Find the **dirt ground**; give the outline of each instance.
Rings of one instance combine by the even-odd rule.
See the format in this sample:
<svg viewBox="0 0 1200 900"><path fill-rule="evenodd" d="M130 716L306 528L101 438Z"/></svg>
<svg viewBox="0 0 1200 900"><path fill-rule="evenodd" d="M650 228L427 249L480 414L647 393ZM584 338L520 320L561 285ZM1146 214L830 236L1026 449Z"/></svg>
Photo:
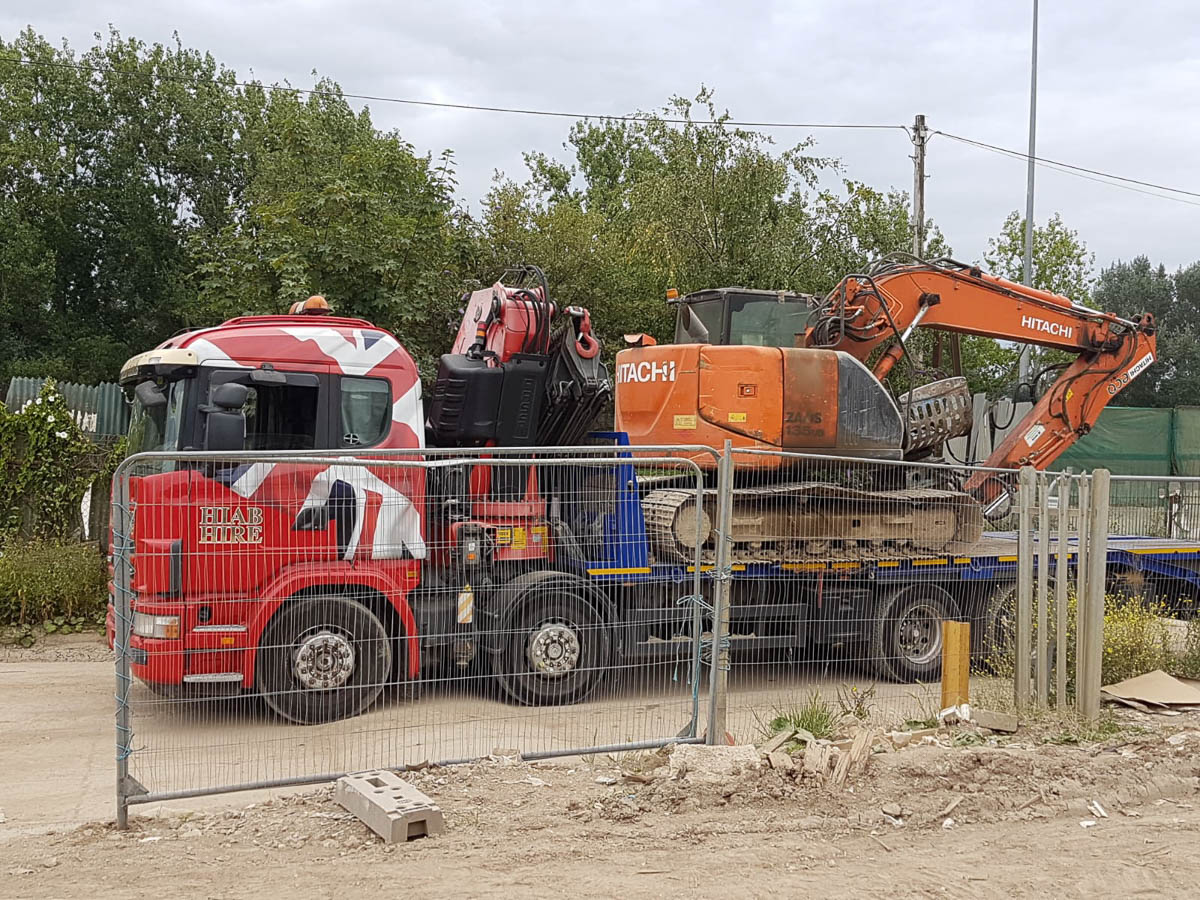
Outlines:
<svg viewBox="0 0 1200 900"><path fill-rule="evenodd" d="M488 897L759 897L816 894L826 897L1196 896L1199 871L1200 714L1163 719L1120 712L1119 728L1099 741L1061 744L1078 734L1059 723L1040 723L1011 737L947 731L898 749L881 740L865 771L843 786L765 766L709 772L702 766L671 768L668 751L534 763L502 759L408 774L446 814L447 833L400 846L385 845L333 802L328 787L276 795L238 794L135 809L134 828L123 834L112 829L111 684L82 683L93 667L83 646L81 661L40 661L34 654L0 664L0 808L0 898L272 897L439 896ZM44 694L19 700L32 691L15 670L76 665L79 679L54 678Z"/></svg>

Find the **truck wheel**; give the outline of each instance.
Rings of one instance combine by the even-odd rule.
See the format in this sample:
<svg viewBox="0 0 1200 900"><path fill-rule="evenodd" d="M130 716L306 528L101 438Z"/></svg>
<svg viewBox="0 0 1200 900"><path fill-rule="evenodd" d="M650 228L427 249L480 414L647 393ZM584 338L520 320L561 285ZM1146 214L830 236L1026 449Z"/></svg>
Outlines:
<svg viewBox="0 0 1200 900"><path fill-rule="evenodd" d="M528 705L554 705L578 702L590 694L603 678L611 659L611 633L584 584L573 576L560 573L545 572L518 580L512 587L509 610L501 637L501 652L493 658L493 674L504 692L518 703Z"/></svg>
<svg viewBox="0 0 1200 900"><path fill-rule="evenodd" d="M379 696L392 669L392 641L378 618L362 604L338 595L325 595L289 601L275 615L266 629L258 652L255 685L267 704L284 719L303 724L320 724L359 714Z"/></svg>
<svg viewBox="0 0 1200 900"><path fill-rule="evenodd" d="M952 596L936 584L906 586L885 597L871 628L870 655L881 678L897 682L927 681L939 677L941 668L942 638L941 621L959 618L958 607Z"/></svg>

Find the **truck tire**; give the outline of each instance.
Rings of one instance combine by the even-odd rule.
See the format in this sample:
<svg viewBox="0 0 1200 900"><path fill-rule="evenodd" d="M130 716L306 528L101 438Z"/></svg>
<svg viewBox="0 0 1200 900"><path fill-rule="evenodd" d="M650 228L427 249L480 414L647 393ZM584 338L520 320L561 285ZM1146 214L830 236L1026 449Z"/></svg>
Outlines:
<svg viewBox="0 0 1200 900"><path fill-rule="evenodd" d="M612 658L612 635L590 585L578 577L564 573L544 571L523 576L512 583L504 593L507 608L501 618L500 652L493 657L493 676L505 694L515 702L525 705L558 705L579 702L588 696L603 679Z"/></svg>
<svg viewBox="0 0 1200 900"><path fill-rule="evenodd" d="M288 601L273 617L265 631L257 655L255 686L269 707L286 720L302 724L319 724L357 715L378 698L392 669L393 641L376 615L358 601L335 595L322 595Z"/></svg>
<svg viewBox="0 0 1200 900"><path fill-rule="evenodd" d="M875 619L871 624L870 656L879 675L886 680L903 683L934 680L940 676L942 647L941 621L960 618L957 603L949 593L935 584L917 584L900 588L884 596Z"/></svg>

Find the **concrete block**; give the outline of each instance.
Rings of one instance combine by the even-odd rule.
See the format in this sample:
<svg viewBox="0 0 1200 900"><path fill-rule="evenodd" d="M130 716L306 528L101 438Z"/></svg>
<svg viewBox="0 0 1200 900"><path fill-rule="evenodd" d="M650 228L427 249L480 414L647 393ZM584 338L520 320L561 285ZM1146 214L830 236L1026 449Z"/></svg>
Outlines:
<svg viewBox="0 0 1200 900"><path fill-rule="evenodd" d="M784 751L776 750L765 755L772 769L788 772L794 771L795 765L791 756Z"/></svg>
<svg viewBox="0 0 1200 900"><path fill-rule="evenodd" d="M428 797L415 787L402 780L396 773L386 770L375 770L342 777L336 782L335 793L336 802L359 819L387 842L402 842L418 837L431 836L445 831L444 817L439 807Z"/></svg>
<svg viewBox="0 0 1200 900"><path fill-rule="evenodd" d="M1018 728L1018 720L1016 716L1008 714L979 709L972 709L970 719L977 725L997 732L1014 733Z"/></svg>

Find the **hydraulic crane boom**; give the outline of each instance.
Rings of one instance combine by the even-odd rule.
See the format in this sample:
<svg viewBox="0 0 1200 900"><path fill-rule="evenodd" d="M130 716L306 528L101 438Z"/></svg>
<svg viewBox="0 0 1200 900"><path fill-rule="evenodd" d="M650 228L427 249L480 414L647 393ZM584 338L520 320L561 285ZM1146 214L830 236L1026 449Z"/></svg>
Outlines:
<svg viewBox="0 0 1200 900"><path fill-rule="evenodd" d="M1060 374L1025 417L985 461L986 467L1010 469L1028 465L1044 470L1095 423L1105 406L1156 359L1155 322L1149 313L1130 320L1082 306L1065 297L984 274L976 267L950 260L897 262L893 257L866 275L849 275L817 305L802 340L805 347L841 350L864 362L890 341L872 371L881 380L905 356L904 342L914 328L923 327L1050 347L1077 353L1077 359L1061 367ZM990 487L988 473L975 473L964 486L987 502L999 489Z"/></svg>

